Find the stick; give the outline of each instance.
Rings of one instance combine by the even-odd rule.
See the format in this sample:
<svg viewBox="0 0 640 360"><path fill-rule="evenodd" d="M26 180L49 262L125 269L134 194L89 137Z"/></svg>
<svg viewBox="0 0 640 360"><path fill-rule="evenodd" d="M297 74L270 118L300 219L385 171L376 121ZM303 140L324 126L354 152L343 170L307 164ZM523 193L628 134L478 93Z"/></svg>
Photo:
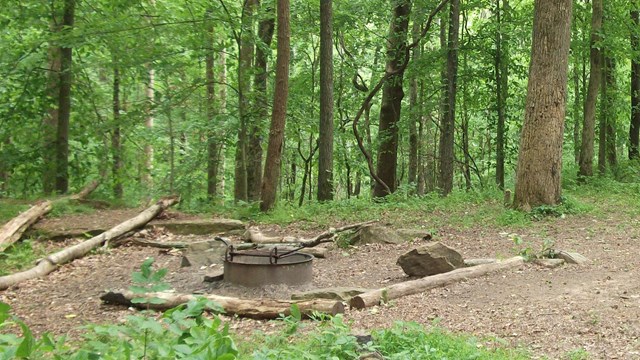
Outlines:
<svg viewBox="0 0 640 360"><path fill-rule="evenodd" d="M21 282L46 275L56 270L58 266L83 256L93 249L106 241L117 237L132 230L143 226L159 214L165 209L179 201L177 197L171 197L160 200L154 205L148 208L133 218L121 223L101 234L78 244L66 248L46 257L38 262L36 266L28 270L0 277L0 290L6 289Z"/></svg>
<svg viewBox="0 0 640 360"><path fill-rule="evenodd" d="M313 239L306 241L299 242L302 247L311 247L316 246L321 243L329 242L333 241L333 238L337 233L358 228L375 223L377 221L370 221L348 225L335 229L331 229L317 236Z"/></svg>
<svg viewBox="0 0 640 360"><path fill-rule="evenodd" d="M243 299L210 294L202 296L217 303L224 309L226 314L231 315L236 315L256 319L277 319L281 314L290 315L290 308L292 304L296 304L302 313L308 316L315 311L334 315L344 312L344 306L342 302L333 300L319 299L306 301L300 301L265 299ZM108 292L101 297L102 302L128 306L133 306L142 309L166 310L188 302L195 299L199 295L174 293L154 293L138 294L125 290L117 292ZM161 304L141 303L133 303L130 301L136 298L142 298L147 299L158 298L166 301Z"/></svg>
<svg viewBox="0 0 640 360"><path fill-rule="evenodd" d="M373 290L354 297L350 301L350 306L357 309L361 309L372 306L379 305L382 301L386 301L413 294L419 293L432 288L441 287L467 279L479 277L483 275L501 270L519 266L524 263L524 258L518 256L499 262L486 264L465 268L457 269L449 272L395 284L385 288Z"/></svg>

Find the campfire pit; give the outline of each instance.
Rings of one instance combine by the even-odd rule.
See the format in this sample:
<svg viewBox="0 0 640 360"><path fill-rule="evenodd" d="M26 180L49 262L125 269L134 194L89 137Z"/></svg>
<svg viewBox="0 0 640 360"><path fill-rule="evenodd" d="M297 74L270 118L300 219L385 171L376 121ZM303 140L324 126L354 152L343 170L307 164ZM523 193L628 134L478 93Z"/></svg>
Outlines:
<svg viewBox="0 0 640 360"><path fill-rule="evenodd" d="M225 254L224 269L224 281L230 283L250 287L258 287L266 285L281 284L296 286L308 284L313 280L312 265L313 256L297 252L298 249L283 251L279 251L277 247L269 250L251 250L239 252L234 249L233 246L229 246Z"/></svg>

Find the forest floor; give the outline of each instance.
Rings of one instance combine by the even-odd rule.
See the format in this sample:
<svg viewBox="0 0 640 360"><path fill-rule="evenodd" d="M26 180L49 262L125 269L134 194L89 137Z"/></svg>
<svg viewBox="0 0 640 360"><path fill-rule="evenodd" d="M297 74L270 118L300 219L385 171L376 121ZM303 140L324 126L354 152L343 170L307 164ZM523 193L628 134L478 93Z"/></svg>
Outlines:
<svg viewBox="0 0 640 360"><path fill-rule="evenodd" d="M491 342L523 347L540 356L563 358L571 351L584 348L592 359L640 359L640 273L637 241L640 237L640 220L612 212L604 215L579 215L548 219L513 229L482 226L460 227L446 226L438 228L433 238L458 250L466 258L511 257L520 251L514 248L513 236L517 235L534 250L540 250L544 239L554 239L556 249L576 251L592 260L586 265L564 265L554 270L528 263L518 268L477 278L395 300L385 306L362 310L346 310L345 316L358 331L389 326L396 321L415 321L429 326L435 324L451 331L468 333ZM114 249L99 251L66 265L44 278L32 280L0 293L0 300L9 303L15 312L37 333L46 331L78 337L85 331L81 326L88 323L120 322L135 310L102 304L99 298L105 291L126 288L131 284L131 275L147 257L155 257L154 267L168 269L167 281L179 292L205 292L233 294L233 289L202 283L203 275L210 270L180 266L180 252L126 245ZM247 293L243 295L286 298L294 291L337 286L377 288L408 280L396 262L398 256L420 244L422 240L396 245L364 245L346 249L332 248L326 259L315 259L313 285L301 288L273 287L258 293ZM124 210L101 210L88 214L70 215L40 222L39 227L68 228L97 224L111 226L136 214L136 209ZM256 330L269 332L278 330L278 323L234 318L228 318L235 333L249 334ZM286 235L311 236L326 230L293 224L285 227L273 226L261 227ZM192 241L207 238L194 236L177 236L158 232L158 236L173 241ZM62 242L45 242L50 250L83 240L73 239Z"/></svg>

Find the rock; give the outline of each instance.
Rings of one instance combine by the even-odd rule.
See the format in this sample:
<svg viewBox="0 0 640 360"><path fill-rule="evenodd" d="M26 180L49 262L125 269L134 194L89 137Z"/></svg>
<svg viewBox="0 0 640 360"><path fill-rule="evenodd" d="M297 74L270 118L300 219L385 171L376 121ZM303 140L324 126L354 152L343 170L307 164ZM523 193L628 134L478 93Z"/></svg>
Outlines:
<svg viewBox="0 0 640 360"><path fill-rule="evenodd" d="M349 240L349 244L353 245L377 243L396 244L403 243L405 240L393 229L378 225L367 225L359 228Z"/></svg>
<svg viewBox="0 0 640 360"><path fill-rule="evenodd" d="M199 219L195 220L188 220L156 221L151 223L151 226L156 227L163 227L174 234L185 235L203 235L223 233L240 230L244 232L245 226L241 221L228 219Z"/></svg>
<svg viewBox="0 0 640 360"><path fill-rule="evenodd" d="M542 259L535 259L534 262L536 264L550 269L552 268L556 268L564 264L566 260L559 258L550 259L544 258L540 258Z"/></svg>
<svg viewBox="0 0 640 360"><path fill-rule="evenodd" d="M372 352L374 353L366 353L359 356L358 360L383 360L385 359L381 354L377 352Z"/></svg>
<svg viewBox="0 0 640 360"><path fill-rule="evenodd" d="M222 281L224 277L224 272L220 270L220 271L209 273L211 274L206 274L204 277L203 282L213 282Z"/></svg>
<svg viewBox="0 0 640 360"><path fill-rule="evenodd" d="M558 251L556 251L555 254L556 258L565 260L567 263L572 264L582 265L588 263L589 259L580 254L576 252L570 252L562 250Z"/></svg>
<svg viewBox="0 0 640 360"><path fill-rule="evenodd" d="M217 264L222 262L227 248L225 244L219 241L212 240L189 243L186 249L183 250L183 255L181 265L182 267L193 266L201 267L202 266L209 266L212 264Z"/></svg>
<svg viewBox="0 0 640 360"><path fill-rule="evenodd" d="M291 300L301 300L324 299L348 301L353 297L369 291L369 289L359 288L340 287L331 288L317 289L305 292L299 293L295 293L291 295Z"/></svg>
<svg viewBox="0 0 640 360"><path fill-rule="evenodd" d="M458 268L465 267L464 261L461 255L455 250L444 245L439 242L435 242L412 250L404 254L397 259L397 264L400 265L405 273L410 276L418 276L422 277L432 275L448 272Z"/></svg>
<svg viewBox="0 0 640 360"><path fill-rule="evenodd" d="M398 229L396 231L400 237L402 237L404 241L408 242L416 240L425 241L429 241L433 239L432 235L429 231L422 229Z"/></svg>

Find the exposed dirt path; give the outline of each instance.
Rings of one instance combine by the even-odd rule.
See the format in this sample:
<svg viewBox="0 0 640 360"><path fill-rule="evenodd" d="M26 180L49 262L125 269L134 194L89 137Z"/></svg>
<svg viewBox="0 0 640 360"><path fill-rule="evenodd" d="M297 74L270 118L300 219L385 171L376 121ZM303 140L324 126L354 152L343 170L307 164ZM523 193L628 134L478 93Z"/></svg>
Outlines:
<svg viewBox="0 0 640 360"><path fill-rule="evenodd" d="M416 321L428 325L435 322L447 329L471 333L481 337L495 337L514 345L522 345L535 353L561 359L568 351L584 347L593 359L640 359L640 274L637 251L640 228L638 219L570 217L539 222L524 230L475 228L465 229L441 228L435 239L455 248L468 258L513 256L514 251L510 233L517 233L537 251L546 237L555 240L556 248L577 251L593 260L586 266L564 266L552 270L528 263L518 269L471 280L392 301L389 305L361 311L347 310L345 317L353 321L354 328L361 330L391 325L395 320ZM107 289L127 288L130 276L148 255L156 258L156 266L169 268L168 280L177 291L234 294L234 289L201 283L206 270L180 267L180 256L174 252L160 252L156 249L125 246L79 259L44 278L30 281L0 293L0 300L8 302L17 314L38 332L46 331L77 336L84 331L77 327L90 322L98 323L122 321L132 310L100 304L99 296ZM314 260L314 287L345 286L376 288L408 279L395 263L398 256L420 243L397 245L369 245L347 250L333 249L327 258ZM268 331L274 328L273 324L248 320L230 319L233 328L240 333L248 333L257 329ZM243 295L286 297L297 288L273 287L259 293L244 292ZM99 212L84 220L81 215L66 218L66 224L117 218L115 213ZM203 237L183 237L182 241L203 239ZM283 231L300 233L299 229L292 227Z"/></svg>

